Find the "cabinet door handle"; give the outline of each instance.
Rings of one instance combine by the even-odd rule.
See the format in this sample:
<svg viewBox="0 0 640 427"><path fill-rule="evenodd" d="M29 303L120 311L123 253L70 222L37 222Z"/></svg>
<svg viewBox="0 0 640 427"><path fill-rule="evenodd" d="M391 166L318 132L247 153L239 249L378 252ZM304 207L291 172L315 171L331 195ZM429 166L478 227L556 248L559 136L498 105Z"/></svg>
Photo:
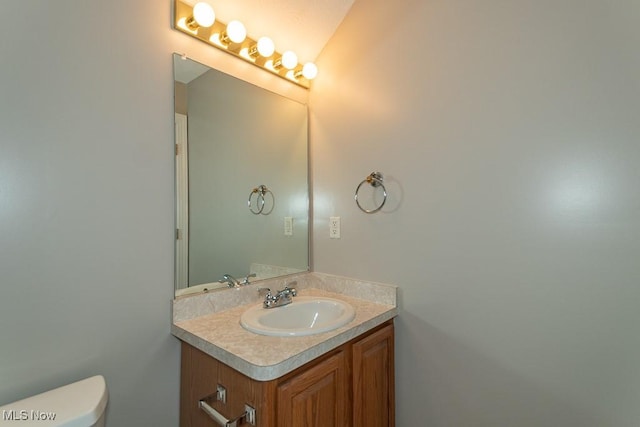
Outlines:
<svg viewBox="0 0 640 427"><path fill-rule="evenodd" d="M226 427L237 427L244 423L247 423L251 425L255 425L255 408L245 404L245 412L239 416L231 420L230 420L225 417L203 400L199 400L199 408L203 410L206 414L221 426Z"/></svg>

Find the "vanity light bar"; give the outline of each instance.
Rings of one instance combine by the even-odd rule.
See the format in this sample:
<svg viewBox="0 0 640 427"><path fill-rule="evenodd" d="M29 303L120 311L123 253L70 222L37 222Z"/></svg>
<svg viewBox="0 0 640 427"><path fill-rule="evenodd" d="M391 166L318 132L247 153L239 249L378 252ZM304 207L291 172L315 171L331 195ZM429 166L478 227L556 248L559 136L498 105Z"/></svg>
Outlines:
<svg viewBox="0 0 640 427"><path fill-rule="evenodd" d="M272 40L265 36L255 40L247 36L247 32L243 24L238 21L232 21L227 24L218 21L212 8L207 2L200 2L193 6L179 0L175 0L174 23L174 28L197 39L242 59L258 67L305 88L309 89L311 80L316 77L318 70L315 64L311 62L300 64L295 53L291 51L280 53L276 51Z"/></svg>

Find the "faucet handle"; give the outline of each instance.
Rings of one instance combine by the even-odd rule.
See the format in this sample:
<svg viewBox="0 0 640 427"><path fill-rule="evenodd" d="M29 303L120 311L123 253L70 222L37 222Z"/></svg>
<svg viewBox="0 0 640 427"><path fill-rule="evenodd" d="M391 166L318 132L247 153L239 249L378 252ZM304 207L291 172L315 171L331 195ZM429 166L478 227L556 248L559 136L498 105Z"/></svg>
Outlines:
<svg viewBox="0 0 640 427"><path fill-rule="evenodd" d="M297 281L293 281L286 285L284 291L288 291L293 297L297 296L297 290L292 287L297 285Z"/></svg>
<svg viewBox="0 0 640 427"><path fill-rule="evenodd" d="M257 277L256 273L250 273L252 274L248 274L241 283L241 285L246 285L250 284L249 279L249 278L253 277Z"/></svg>
<svg viewBox="0 0 640 427"><path fill-rule="evenodd" d="M264 308L271 308L277 300L277 296L272 295L271 292L270 288L258 288L258 294L262 296L265 291L263 305Z"/></svg>

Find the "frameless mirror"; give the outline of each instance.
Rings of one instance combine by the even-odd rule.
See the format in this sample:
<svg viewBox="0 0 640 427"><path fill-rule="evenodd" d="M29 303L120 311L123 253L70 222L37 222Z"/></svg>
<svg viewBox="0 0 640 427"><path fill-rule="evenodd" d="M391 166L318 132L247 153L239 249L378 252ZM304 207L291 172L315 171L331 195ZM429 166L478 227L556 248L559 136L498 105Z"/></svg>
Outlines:
<svg viewBox="0 0 640 427"><path fill-rule="evenodd" d="M307 106L175 54L174 59L176 134L176 295L228 286L219 282L226 273L241 281L252 273L251 281L280 276L308 270L309 224Z"/></svg>

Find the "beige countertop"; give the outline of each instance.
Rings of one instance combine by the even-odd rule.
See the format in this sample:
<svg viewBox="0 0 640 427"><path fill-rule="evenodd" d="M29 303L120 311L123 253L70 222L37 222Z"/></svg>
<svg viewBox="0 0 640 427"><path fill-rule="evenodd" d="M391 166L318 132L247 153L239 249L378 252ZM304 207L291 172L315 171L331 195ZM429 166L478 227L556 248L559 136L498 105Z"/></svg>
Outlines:
<svg viewBox="0 0 640 427"><path fill-rule="evenodd" d="M258 302L257 287L239 290L229 289L224 297L237 297L239 304L228 303L208 313L202 313L203 301L193 300L185 302L198 308L195 315L192 309L184 309L185 301L174 299L174 320L171 333L181 340L195 347L253 379L261 381L276 379L396 316L396 286L368 282L317 273L305 273L291 279L297 281L296 287L300 296L323 296L343 300L355 308L355 318L348 324L335 330L314 335L293 337L279 337L259 335L244 329L240 324L240 315ZM216 298L208 294L202 294L203 298ZM270 285L260 281L260 286ZM253 301L247 303L248 295ZM220 294L216 300L224 299ZM271 289L281 289L276 285Z"/></svg>

